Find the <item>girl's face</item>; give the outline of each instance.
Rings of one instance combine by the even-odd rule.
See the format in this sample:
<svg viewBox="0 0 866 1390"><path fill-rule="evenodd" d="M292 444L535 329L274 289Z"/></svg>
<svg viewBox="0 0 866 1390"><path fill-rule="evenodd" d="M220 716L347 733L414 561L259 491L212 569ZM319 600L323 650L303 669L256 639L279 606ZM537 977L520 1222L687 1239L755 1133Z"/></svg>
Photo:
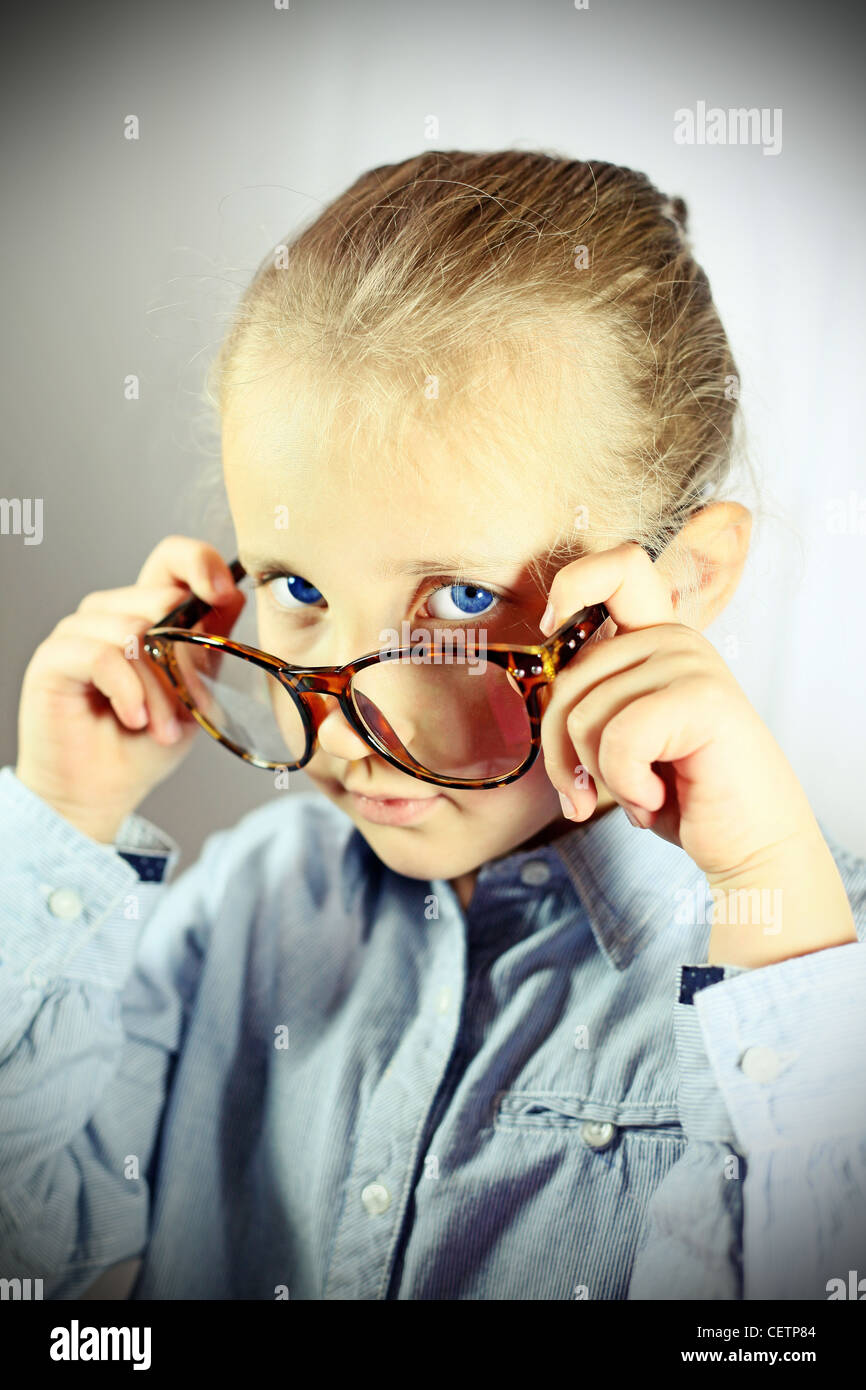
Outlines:
<svg viewBox="0 0 866 1390"><path fill-rule="evenodd" d="M526 461L527 486L519 504L496 488L497 468L519 469L521 463L499 457L460 459L429 438L413 448L404 466L383 478L374 459L323 454L275 409L273 396L257 382L232 401L223 423L223 457L227 491L237 535L239 558L252 578L284 571L256 591L260 647L297 665L340 665L381 647L383 630L402 631L403 621L427 630L468 628L488 643L530 644L543 640L538 627L554 570L543 569L546 585L542 592L528 565L544 558L557 531L556 500L546 495ZM395 871L414 878L457 878L514 849L555 821L565 830L558 795L547 778L542 754L525 776L503 787L478 791L435 787L398 770L366 745L347 724L334 700L328 700L315 754L304 770L323 792L353 820L382 861ZM374 798L407 798L416 803L405 823L384 823L358 793Z"/></svg>

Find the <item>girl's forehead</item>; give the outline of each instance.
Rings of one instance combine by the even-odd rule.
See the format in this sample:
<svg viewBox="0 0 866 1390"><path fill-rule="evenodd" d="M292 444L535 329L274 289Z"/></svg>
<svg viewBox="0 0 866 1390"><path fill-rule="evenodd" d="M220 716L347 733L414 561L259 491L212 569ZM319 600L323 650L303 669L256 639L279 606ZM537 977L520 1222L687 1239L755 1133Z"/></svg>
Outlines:
<svg viewBox="0 0 866 1390"><path fill-rule="evenodd" d="M403 432L401 446L381 447L364 438L322 437L301 420L275 419L270 410L258 416L249 410L238 412L224 430L224 467L228 496L237 525L248 534L280 541L330 537L331 544L369 549L407 564L418 554L465 555L474 563L488 556L488 562L535 560L559 539L566 505L516 444L512 454L499 438L474 432L464 438L421 428ZM276 516L283 520L274 536Z"/></svg>
<svg viewBox="0 0 866 1390"><path fill-rule="evenodd" d="M249 552L334 571L346 570L385 582L407 581L425 574L465 574L508 585L518 582L529 564L543 563L556 540L556 522L548 510L528 501L522 506L513 499L472 493L471 487L449 488L445 479L433 489L415 477L380 488L373 484L356 488L328 485L322 474L297 487L271 476L256 481L248 475L228 492L240 545Z"/></svg>
<svg viewBox="0 0 866 1390"><path fill-rule="evenodd" d="M369 389L327 379L320 386L297 365L273 356L251 364L240 382L233 382L222 417L224 447L230 455L268 465L316 468L340 479L354 467L366 480L379 472L396 476L406 483L424 480L432 469L449 474L452 485L464 477L476 486L507 483L512 491L532 494L549 458L567 437L570 453L577 459L583 451L572 422L563 420L563 405L514 382L510 375L494 372L483 390L474 391L471 380L444 378L441 397L426 399L421 382L378 383Z"/></svg>

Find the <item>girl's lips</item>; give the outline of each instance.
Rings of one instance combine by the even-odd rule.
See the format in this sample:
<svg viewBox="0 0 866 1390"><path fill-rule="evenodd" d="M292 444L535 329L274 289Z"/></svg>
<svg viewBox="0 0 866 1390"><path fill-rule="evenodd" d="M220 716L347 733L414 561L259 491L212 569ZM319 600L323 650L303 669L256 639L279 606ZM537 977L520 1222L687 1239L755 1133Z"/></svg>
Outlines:
<svg viewBox="0 0 866 1390"><path fill-rule="evenodd" d="M438 794L423 798L394 798L368 797L356 792L348 792L358 813L366 819L378 824L393 825L402 825L413 823L427 815L435 804L439 803L443 798Z"/></svg>

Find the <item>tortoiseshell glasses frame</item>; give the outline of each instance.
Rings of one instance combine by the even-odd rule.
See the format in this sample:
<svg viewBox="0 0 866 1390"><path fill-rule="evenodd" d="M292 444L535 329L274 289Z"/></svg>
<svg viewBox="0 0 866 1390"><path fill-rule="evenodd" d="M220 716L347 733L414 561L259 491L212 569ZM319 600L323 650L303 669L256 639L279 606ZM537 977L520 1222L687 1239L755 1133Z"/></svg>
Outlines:
<svg viewBox="0 0 866 1390"><path fill-rule="evenodd" d="M603 604L590 606L573 615L543 643L521 646L494 643L484 648L484 659L506 671L525 701L531 742L525 759L511 771L492 778L460 779L435 774L413 759L407 749L405 759L395 755L361 719L351 691L354 675L377 662L423 656L431 642L415 642L410 646L370 652L341 667L297 667L268 653L221 636L189 631L214 608L193 594L144 634L143 649L171 690L180 699L206 733L243 760L264 770L301 770L317 750L317 728L325 716L306 696L326 695L335 697L348 724L372 750L392 765L422 781L443 787L482 789L498 787L515 781L530 769L541 751L541 724L544 692L609 615ZM303 756L295 763L268 761L240 746L215 727L197 706L186 688L172 647L179 641L228 651L264 670L282 686L293 701L305 728L306 744ZM237 558L228 566L237 584L247 573Z"/></svg>

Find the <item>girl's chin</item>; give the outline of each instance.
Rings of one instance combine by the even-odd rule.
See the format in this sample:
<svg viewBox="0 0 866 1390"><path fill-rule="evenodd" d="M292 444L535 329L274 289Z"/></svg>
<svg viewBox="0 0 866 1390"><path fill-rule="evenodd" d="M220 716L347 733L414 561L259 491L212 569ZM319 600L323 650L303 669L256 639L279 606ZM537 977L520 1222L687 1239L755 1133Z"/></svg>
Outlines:
<svg viewBox="0 0 866 1390"><path fill-rule="evenodd" d="M477 872L486 862L504 857L522 848L528 836L516 843L512 834L506 838L497 837L495 827L489 827L489 839L485 841L480 835L468 834L465 825L457 833L449 827L449 834L436 834L433 828L384 827L357 820L356 825L378 858L393 872L409 878L424 880L452 880Z"/></svg>
<svg viewBox="0 0 866 1390"><path fill-rule="evenodd" d="M445 788L439 792L433 784L414 783L411 796L384 799L368 798L350 791L334 779L311 777L322 791L349 816L382 861L394 871L409 877L450 879L475 871L489 859L499 858L562 834L573 824L562 817L557 798L556 810L552 812L545 799L522 806L523 816L515 815L516 807L506 809L492 792L485 793L496 812L485 821L477 801L482 792L464 792L468 804L461 804L460 795Z"/></svg>

